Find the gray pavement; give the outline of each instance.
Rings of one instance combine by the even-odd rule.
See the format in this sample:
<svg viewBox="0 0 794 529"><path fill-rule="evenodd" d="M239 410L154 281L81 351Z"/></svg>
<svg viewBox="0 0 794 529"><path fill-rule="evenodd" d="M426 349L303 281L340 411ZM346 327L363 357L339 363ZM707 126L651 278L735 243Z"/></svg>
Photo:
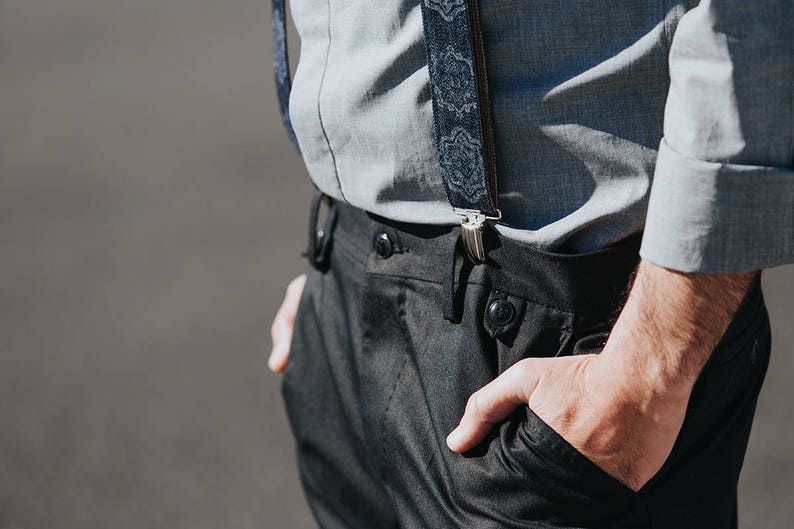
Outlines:
<svg viewBox="0 0 794 529"><path fill-rule="evenodd" d="M312 191L301 163L282 133L276 110L270 66L269 2L246 0L37 0L0 1L0 529L233 529L313 527L297 483L290 438L278 391L279 378L266 370L270 322L288 280L302 270L306 204ZM794 528L794 425L794 354L794 266L767 271L765 285L774 326L774 357L761 402L742 481L742 528Z"/></svg>

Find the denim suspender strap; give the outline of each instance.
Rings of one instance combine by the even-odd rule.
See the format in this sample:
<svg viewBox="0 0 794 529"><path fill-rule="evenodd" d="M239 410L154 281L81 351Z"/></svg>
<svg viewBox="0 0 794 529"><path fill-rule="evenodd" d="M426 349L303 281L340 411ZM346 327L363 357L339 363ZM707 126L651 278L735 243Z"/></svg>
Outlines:
<svg viewBox="0 0 794 529"><path fill-rule="evenodd" d="M287 46L287 29L285 0L272 0L272 21L273 39L274 71L277 94L280 110L281 118L290 140L296 149L301 152L292 126L289 114L289 97L291 89L291 84Z"/></svg>
<svg viewBox="0 0 794 529"><path fill-rule="evenodd" d="M487 220L498 220L501 216L497 202L496 175L493 130L478 4L478 0L421 0L421 6L433 108L435 135L441 175L448 199L455 212L462 217L462 238L470 259L476 263L485 261L482 231Z"/></svg>

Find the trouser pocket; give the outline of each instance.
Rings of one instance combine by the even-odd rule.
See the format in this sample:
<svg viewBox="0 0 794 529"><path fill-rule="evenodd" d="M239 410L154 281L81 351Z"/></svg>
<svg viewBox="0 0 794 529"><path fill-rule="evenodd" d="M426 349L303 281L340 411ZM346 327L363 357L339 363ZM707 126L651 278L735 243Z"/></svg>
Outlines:
<svg viewBox="0 0 794 529"><path fill-rule="evenodd" d="M479 447L459 460L465 486L472 492L482 488L482 483L488 483L488 489L502 491L499 509L506 522L521 527L541 527L548 526L570 528L601 527L638 529L648 526L640 496L605 472L570 444L527 406L521 406L495 429L491 436ZM504 293L497 293L496 297L507 300L519 308L520 317L498 329L487 329L496 338L494 350L499 368L496 377L519 360L530 357L550 357L574 354L598 353L602 348L610 324ZM493 497L482 500L494 502ZM489 301L495 297L492 291Z"/></svg>
<svg viewBox="0 0 794 529"><path fill-rule="evenodd" d="M647 497L650 514L659 521L653 528L668 529L734 529L736 525L737 484L745 455L759 394L762 387L770 358L771 340L768 316L762 300L757 305L749 307L742 317L747 325L729 341L721 344L699 377L692 394L684 423L670 457L660 471L641 492Z"/></svg>
<svg viewBox="0 0 794 529"><path fill-rule="evenodd" d="M582 456L525 406L520 408L506 420L501 422L479 446L463 455L450 451L445 442L447 434L457 425L469 396L525 355L554 356L566 350L574 318L568 313L480 285L467 285L461 324L452 324L443 319L436 302L442 295L437 285L404 279L386 279L377 285L384 294L371 296L375 306L369 316L377 317L367 335L365 355L373 360L365 369L370 372L367 401L363 404L370 412L365 420L381 449L381 475L396 504L402 506L400 517L403 527L543 528L646 527L637 523L634 493ZM482 324L497 300L512 304L492 313L497 325Z"/></svg>

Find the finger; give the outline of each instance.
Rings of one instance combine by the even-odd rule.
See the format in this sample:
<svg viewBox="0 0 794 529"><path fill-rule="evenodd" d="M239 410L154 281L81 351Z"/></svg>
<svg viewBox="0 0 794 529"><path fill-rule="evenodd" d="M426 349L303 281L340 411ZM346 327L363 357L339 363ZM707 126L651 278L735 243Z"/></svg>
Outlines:
<svg viewBox="0 0 794 529"><path fill-rule="evenodd" d="M294 329L294 324L297 311L306 280L306 275L304 274L291 281L287 288L284 300L275 317L271 329L271 334L273 345L268 362L269 368L275 372L281 372L285 369L289 354L289 349Z"/></svg>
<svg viewBox="0 0 794 529"><path fill-rule="evenodd" d="M523 360L510 367L498 377L472 395L468 400L464 414L457 428L451 432L447 438L447 443L450 449L460 453L469 450L477 445L485 437L495 424L503 420L520 405L526 404L527 387L534 385L531 364L528 360Z"/></svg>
<svg viewBox="0 0 794 529"><path fill-rule="evenodd" d="M291 340L293 331L293 327L285 317L277 317L274 322L271 332L273 337L273 346L268 361L268 367L274 372L280 373L285 369L288 359Z"/></svg>

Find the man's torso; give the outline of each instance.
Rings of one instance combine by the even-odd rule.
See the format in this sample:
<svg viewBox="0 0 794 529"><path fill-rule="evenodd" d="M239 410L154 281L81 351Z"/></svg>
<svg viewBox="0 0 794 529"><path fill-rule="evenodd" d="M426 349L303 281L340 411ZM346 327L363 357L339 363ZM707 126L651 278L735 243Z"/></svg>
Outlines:
<svg viewBox="0 0 794 529"><path fill-rule="evenodd" d="M591 0L575 2L501 0L480 2L495 133L499 205L504 217L496 229L509 237L557 251L584 252L607 246L642 229L662 126L668 83L667 56L673 29L685 9L681 2L670 0ZM317 186L331 196L390 219L410 222L448 224L459 222L445 198L433 135L433 119L419 2L411 0L384 2L320 0L294 0L290 6L301 38L301 53L290 100L290 113L307 168Z"/></svg>

